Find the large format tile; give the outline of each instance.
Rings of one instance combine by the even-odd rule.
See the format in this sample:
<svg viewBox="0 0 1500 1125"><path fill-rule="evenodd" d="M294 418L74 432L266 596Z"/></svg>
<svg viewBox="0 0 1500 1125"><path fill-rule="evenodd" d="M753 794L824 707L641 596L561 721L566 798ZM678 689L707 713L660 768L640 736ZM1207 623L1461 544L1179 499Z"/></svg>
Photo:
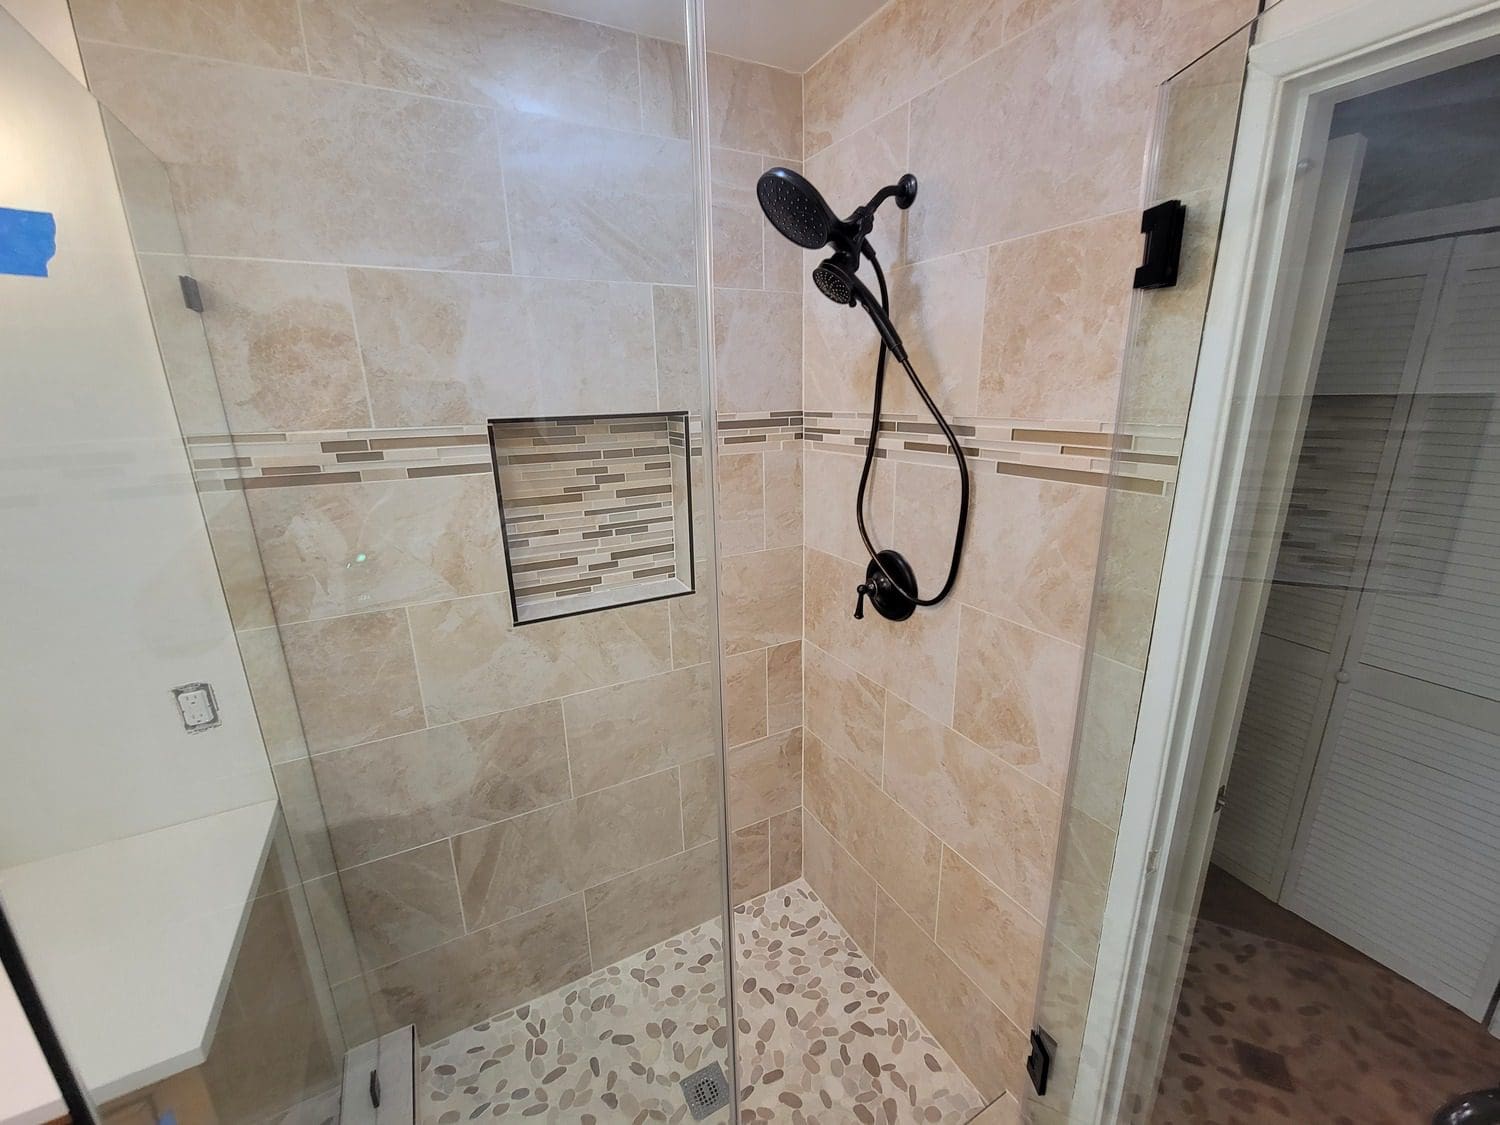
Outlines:
<svg viewBox="0 0 1500 1125"><path fill-rule="evenodd" d="M718 490L716 496L717 543L721 557L759 551L765 548L765 496L764 455L760 453L735 453L722 455L716 461Z"/></svg>
<svg viewBox="0 0 1500 1125"><path fill-rule="evenodd" d="M808 809L861 866L876 878L882 887L931 930L936 921L939 873L942 847L938 837L898 802L823 746L814 736L806 738L804 801Z"/></svg>
<svg viewBox="0 0 1500 1125"><path fill-rule="evenodd" d="M422 697L412 653L412 639L405 614L399 610L364 614L288 625L282 628L283 645L309 748L314 752L336 749L422 728Z"/></svg>
<svg viewBox="0 0 1500 1125"><path fill-rule="evenodd" d="M988 286L984 300L984 349L979 381L978 413L989 418L1108 420L1115 417L1121 357L1125 341L1133 271L1139 252L1139 216L1132 211L995 245L989 248Z"/></svg>
<svg viewBox="0 0 1500 1125"><path fill-rule="evenodd" d="M805 453L803 512L804 538L807 546L862 567L868 562L869 555L859 535L856 520L856 503L863 458L851 454L823 451L813 442ZM873 463L865 494L865 517L867 530L877 547L893 543L892 518L896 481L895 466L885 460Z"/></svg>
<svg viewBox="0 0 1500 1125"><path fill-rule="evenodd" d="M1074 645L967 607L963 608L953 726L959 732L1058 794L1064 791L1071 751L1082 652Z"/></svg>
<svg viewBox="0 0 1500 1125"><path fill-rule="evenodd" d="M684 845L688 850L720 838L722 824L722 802L721 759L716 753L683 764L678 769L682 806L682 821Z"/></svg>
<svg viewBox="0 0 1500 1125"><path fill-rule="evenodd" d="M724 559L720 565L720 618L724 651L731 654L782 644L800 638L802 630L802 551L797 548L780 548Z"/></svg>
<svg viewBox="0 0 1500 1125"><path fill-rule="evenodd" d="M375 967L413 955L464 934L464 924L448 841L444 840L339 872L347 903L355 940L365 965Z"/></svg>
<svg viewBox="0 0 1500 1125"><path fill-rule="evenodd" d="M476 929L593 886L681 851L683 843L677 771L667 770L457 836L453 841L454 858L468 926Z"/></svg>
<svg viewBox="0 0 1500 1125"><path fill-rule="evenodd" d="M168 0L74 0L69 6L79 38L123 45L301 71L305 63L297 0L263 0L249 5L238 0L207 0L191 4L172 3Z"/></svg>
<svg viewBox="0 0 1500 1125"><path fill-rule="evenodd" d="M508 270L507 227L493 111L395 92L322 81L302 75L93 44L86 53L92 89L168 167L185 239L196 254L431 268Z"/></svg>
<svg viewBox="0 0 1500 1125"><path fill-rule="evenodd" d="M727 745L733 747L762 738L767 734L767 649L761 649L725 658L722 662L723 691Z"/></svg>
<svg viewBox="0 0 1500 1125"><path fill-rule="evenodd" d="M719 724L714 699L714 669L707 663L651 677L571 695L563 703L574 792L578 795L687 762L713 752L717 745Z"/></svg>
<svg viewBox="0 0 1500 1125"><path fill-rule="evenodd" d="M371 975L377 1004L383 1009L386 1027L415 1023L418 1040L429 1043L588 973L590 964L582 894L573 896L466 935L380 969Z"/></svg>
<svg viewBox="0 0 1500 1125"><path fill-rule="evenodd" d="M585 413L607 404L611 411L650 410L657 406L657 360L652 330L652 293L646 285L550 280L451 273L362 269L350 271L350 286L376 426L469 425L489 418Z"/></svg>
<svg viewBox="0 0 1500 1125"><path fill-rule="evenodd" d="M589 932L595 968L602 967L720 915L725 894L718 842L704 844L591 888L586 893Z"/></svg>
<svg viewBox="0 0 1500 1125"><path fill-rule="evenodd" d="M296 487L252 490L247 493L278 618L285 623L504 590L506 583L498 506L492 480L486 474L361 483L335 487Z"/></svg>
<svg viewBox="0 0 1500 1125"><path fill-rule="evenodd" d="M795 158L802 155L802 80L800 75L719 54L711 54L708 59L709 127L712 141L716 144L746 151Z"/></svg>
<svg viewBox="0 0 1500 1125"><path fill-rule="evenodd" d="M931 396L947 418L994 413L978 409L982 331L984 322L987 263L984 250L975 250L903 267L893 272L891 282L894 317L913 366ZM914 414L929 422L928 412L904 371L891 362L884 408L893 412Z"/></svg>
<svg viewBox="0 0 1500 1125"><path fill-rule="evenodd" d="M714 309L718 395L718 410L742 413L797 409L801 405L802 298L793 292L716 289Z"/></svg>
<svg viewBox="0 0 1500 1125"><path fill-rule="evenodd" d="M694 206L689 145L677 139L574 125L530 115L507 115L502 122L506 183L516 270L534 276L690 284L692 277Z"/></svg>
<svg viewBox="0 0 1500 1125"><path fill-rule="evenodd" d="M200 491L198 497L225 601L233 628L239 633L272 627L276 620L253 524L244 491L227 492Z"/></svg>
<svg viewBox="0 0 1500 1125"><path fill-rule="evenodd" d="M346 867L486 825L568 799L571 795L562 706L554 701L423 730L314 757L313 763L335 851Z"/></svg>
<svg viewBox="0 0 1500 1125"><path fill-rule="evenodd" d="M776 888L801 877L803 868L803 810L798 807L771 817L768 822L769 830L769 872L771 889Z"/></svg>
<svg viewBox="0 0 1500 1125"><path fill-rule="evenodd" d="M639 114L636 39L628 32L507 3L475 4L460 0L305 0L302 10L312 73L353 82L621 128L637 128Z"/></svg>
<svg viewBox="0 0 1500 1125"><path fill-rule="evenodd" d="M808 883L861 948L867 950L874 949L877 886L874 880L809 810L804 817L804 873Z"/></svg>
<svg viewBox="0 0 1500 1125"><path fill-rule="evenodd" d="M485 595L411 607L412 630L429 723L437 724L472 717L667 671L671 661L666 602L654 602L512 627L504 595Z"/></svg>
<svg viewBox="0 0 1500 1125"><path fill-rule="evenodd" d="M300 264L199 259L192 266L200 283L204 307L202 320L230 431L236 433L369 427L370 413L345 272L341 268Z"/></svg>
<svg viewBox="0 0 1500 1125"><path fill-rule="evenodd" d="M767 659L768 730L774 733L800 726L803 721L802 645L800 641L789 641L768 650Z"/></svg>
<svg viewBox="0 0 1500 1125"><path fill-rule="evenodd" d="M805 646L806 725L808 730L878 785L880 781L884 731L885 690L813 644Z"/></svg>
<svg viewBox="0 0 1500 1125"><path fill-rule="evenodd" d="M1021 1063L1025 1055L1024 1036L912 919L887 896L881 895L878 907L873 961L941 1043L950 1051L961 1069L987 1099L997 1097L1007 1089L1020 1087L1015 1083L1024 1073Z"/></svg>
<svg viewBox="0 0 1500 1125"><path fill-rule="evenodd" d="M973 0L961 4L938 0L904 0L884 7L809 69L805 77L806 151L811 154L891 108L905 102L1024 29L1047 4L1012 0Z"/></svg>
<svg viewBox="0 0 1500 1125"><path fill-rule="evenodd" d="M1017 1028L1031 1026L1032 1008L1040 969L1044 932L1043 924L1024 910L951 850L944 851L936 942L970 979L977 984Z"/></svg>
<svg viewBox="0 0 1500 1125"><path fill-rule="evenodd" d="M768 225L758 205L756 187L760 174L775 163L768 157L715 146L710 153L713 268L712 277L716 286L738 289L760 289L765 287L764 228Z"/></svg>
<svg viewBox="0 0 1500 1125"><path fill-rule="evenodd" d="M794 808L801 802L803 774L802 765L803 738L800 728L770 736L735 748L727 756L728 771L729 817L731 829L738 829Z"/></svg>
<svg viewBox="0 0 1500 1125"><path fill-rule="evenodd" d="M652 290L652 315L654 334L658 402L660 410L685 410L694 414L703 414L707 395L698 329L698 304L696 292L691 286L653 285Z"/></svg>
<svg viewBox="0 0 1500 1125"><path fill-rule="evenodd" d="M885 768L885 790L936 835L1036 917L1045 917L1051 888L1060 811L1060 797L960 735L894 698L888 702Z"/></svg>
<svg viewBox="0 0 1500 1125"><path fill-rule="evenodd" d="M730 859L730 902L736 906L769 890L769 821L763 820L734 831L731 836Z"/></svg>

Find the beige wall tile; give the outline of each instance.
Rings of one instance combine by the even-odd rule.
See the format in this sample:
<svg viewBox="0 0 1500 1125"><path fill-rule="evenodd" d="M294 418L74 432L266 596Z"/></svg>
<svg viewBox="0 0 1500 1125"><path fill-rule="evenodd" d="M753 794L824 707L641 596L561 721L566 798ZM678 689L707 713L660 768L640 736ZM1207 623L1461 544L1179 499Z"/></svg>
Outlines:
<svg viewBox="0 0 1500 1125"><path fill-rule="evenodd" d="M1098 950L1117 838L1115 829L1073 809L1065 820L1059 841L1055 891L1050 919L1056 941L1076 951L1086 951L1092 958Z"/></svg>
<svg viewBox="0 0 1500 1125"><path fill-rule="evenodd" d="M465 928L448 840L441 841L340 871L339 878L343 886L356 942L366 965L373 967L411 956L464 934Z"/></svg>
<svg viewBox="0 0 1500 1125"><path fill-rule="evenodd" d="M843 216L867 201L879 186L895 183L901 175L913 169L908 166L908 107L894 104L886 112L866 118L858 128L834 145L811 149L804 161L808 178L817 185L835 212ZM905 259L906 231L912 212L884 211L869 240L888 271ZM814 287L808 286L807 295L833 307ZM928 180L924 174L921 178L922 200L927 203ZM852 320L856 315L852 310L845 310Z"/></svg>
<svg viewBox="0 0 1500 1125"><path fill-rule="evenodd" d="M945 848L936 939L939 946L972 981L978 985L1016 1027L1031 1027L1032 1009L1040 968L1045 927L952 851Z"/></svg>
<svg viewBox="0 0 1500 1125"><path fill-rule="evenodd" d="M811 643L805 648L806 725L808 730L876 784L880 784L884 730L885 690Z"/></svg>
<svg viewBox="0 0 1500 1125"><path fill-rule="evenodd" d="M501 118L507 199L511 217L511 232L516 271L531 276L692 284L693 178L688 143L675 139L571 124L529 115L512 115Z"/></svg>
<svg viewBox="0 0 1500 1125"><path fill-rule="evenodd" d="M870 556L858 534L855 514L862 459L854 455L821 451L812 443L805 454L804 532L806 545L859 566L861 576ZM867 530L877 546L892 543L892 510L896 487L896 475L890 462L877 461L872 468L866 492L865 514ZM868 410L870 402L866 400L861 409Z"/></svg>
<svg viewBox="0 0 1500 1125"><path fill-rule="evenodd" d="M715 751L719 738L713 667L707 663L655 676L568 696L563 703L574 792L578 795L684 763Z"/></svg>
<svg viewBox="0 0 1500 1125"><path fill-rule="evenodd" d="M287 623L507 589L499 512L492 477L483 475L360 483L345 486L260 489L247 492L279 621Z"/></svg>
<svg viewBox="0 0 1500 1125"><path fill-rule="evenodd" d="M405 613L397 609L283 626L282 641L308 744L313 752L336 749L422 728L422 698L412 653L412 638Z"/></svg>
<svg viewBox="0 0 1500 1125"><path fill-rule="evenodd" d="M961 736L894 698L888 702L885 789L926 826L1037 918L1045 916L1050 893L1060 810L1059 796ZM809 792L813 773L809 754Z"/></svg>
<svg viewBox="0 0 1500 1125"><path fill-rule="evenodd" d="M419 731L315 757L313 764L335 850L344 866L397 852L569 799L570 795L568 761L561 703L549 702Z"/></svg>
<svg viewBox="0 0 1500 1125"><path fill-rule="evenodd" d="M665 410L686 410L702 415L706 401L698 331L698 310L696 292L691 287L654 285L653 290L653 316L659 408Z"/></svg>
<svg viewBox="0 0 1500 1125"><path fill-rule="evenodd" d="M806 613L807 639L864 675L944 721L951 720L958 638L959 610L955 602L922 610L904 622L891 622L868 610L863 621L852 618L857 587L863 580L866 569L811 549L807 552Z"/></svg>
<svg viewBox="0 0 1500 1125"><path fill-rule="evenodd" d="M362 971L347 910L343 889L337 876L328 875L303 883L311 919L329 980L334 983L335 994L339 983L359 978Z"/></svg>
<svg viewBox="0 0 1500 1125"><path fill-rule="evenodd" d="M492 110L280 72L91 44L85 55L94 91L169 168L184 236L197 254L444 269L508 270L507 226Z"/></svg>
<svg viewBox="0 0 1500 1125"><path fill-rule="evenodd" d="M734 747L765 737L767 733L767 650L763 649L723 658L725 722L729 746Z"/></svg>
<svg viewBox="0 0 1500 1125"><path fill-rule="evenodd" d="M720 915L725 892L718 843L699 846L586 891L589 931L595 968L602 967Z"/></svg>
<svg viewBox="0 0 1500 1125"><path fill-rule="evenodd" d="M806 739L804 803L809 811L892 896L907 906L930 932L935 922L938 893L938 879L942 849L938 837L888 795L830 751L813 735Z"/></svg>
<svg viewBox="0 0 1500 1125"><path fill-rule="evenodd" d="M718 755L708 755L679 766L679 783L681 788L683 833L685 847L690 849L704 843L718 840L721 832L721 815L722 789Z"/></svg>
<svg viewBox="0 0 1500 1125"><path fill-rule="evenodd" d="M1099 653L1132 668L1144 669L1156 608L1168 525L1173 499L1119 490L1110 495L1110 506L1103 533L1106 548L1102 559L1098 593L1092 611L1097 620L1095 642Z"/></svg>
<svg viewBox="0 0 1500 1125"><path fill-rule="evenodd" d="M591 970L582 894L573 896L474 932L371 973L377 1003L383 1010L387 1028L414 1022L419 1041L432 1042L587 974Z"/></svg>
<svg viewBox="0 0 1500 1125"><path fill-rule="evenodd" d="M801 545L803 540L803 508L802 504L803 482L803 457L800 449L769 450L764 454L765 500L764 522L765 546L769 549Z"/></svg>
<svg viewBox="0 0 1500 1125"><path fill-rule="evenodd" d="M1001 474L978 473L972 484L969 543L956 594L965 603L1079 645L1084 642L1090 611L1106 493L1102 488ZM931 485L932 470L918 469L909 474L903 465L902 485L906 486L910 476L911 494L900 498L914 510L919 494Z"/></svg>
<svg viewBox="0 0 1500 1125"><path fill-rule="evenodd" d="M1078 811L1106 824L1119 824L1126 781L1143 690L1144 673L1096 653L1087 661L1080 693L1085 697L1079 711L1083 726L1078 739L1070 803Z"/></svg>
<svg viewBox="0 0 1500 1125"><path fill-rule="evenodd" d="M429 723L437 724L508 709L578 691L644 677L668 670L671 660L666 603L654 602L514 627L509 624L509 606L503 595L487 595L414 607L409 610Z"/></svg>
<svg viewBox="0 0 1500 1125"><path fill-rule="evenodd" d="M301 877L307 879L334 873L336 866L324 812L310 760L304 756L273 765L272 771L283 815Z"/></svg>
<svg viewBox="0 0 1500 1125"><path fill-rule="evenodd" d="M989 250L989 280L984 303L984 350L979 382L979 414L990 417L1047 420L1070 419L1104 420L1114 418L1118 393L1118 376L1126 331L1133 272L1139 252L1139 215L1133 210L993 246Z"/></svg>
<svg viewBox="0 0 1500 1125"><path fill-rule="evenodd" d="M1072 750L1072 738L1082 652L1073 645L964 606L962 614L954 721L955 730L1060 795L1064 789Z"/></svg>
<svg viewBox="0 0 1500 1125"><path fill-rule="evenodd" d="M768 225L761 212L756 195L757 180L762 172L776 162L770 158L715 146L710 154L713 269L712 275L715 286L739 289L765 289L764 228Z"/></svg>
<svg viewBox="0 0 1500 1125"><path fill-rule="evenodd" d="M732 835L730 855L731 903L737 905L766 893L770 889L769 870L769 821L764 820L734 831Z"/></svg>
<svg viewBox="0 0 1500 1125"><path fill-rule="evenodd" d="M737 747L727 754L730 825L735 830L796 807L802 800L802 730L798 728Z"/></svg>
<svg viewBox="0 0 1500 1125"><path fill-rule="evenodd" d="M668 770L454 837L453 851L468 927L477 929L608 880L683 850L677 771Z"/></svg>
<svg viewBox="0 0 1500 1125"><path fill-rule="evenodd" d="M230 0L213 0L188 6L159 0L75 0L69 6L80 38L189 55L196 55L263 66L303 70L305 63L297 0L261 0L253 5Z"/></svg>
<svg viewBox="0 0 1500 1125"><path fill-rule="evenodd" d="M1137 202L1144 150L1158 84L1254 14L1250 4L1137 3L1132 0L1113 0L1107 3L1066 6L912 101L912 164L921 170L927 205L911 211L910 251L916 261L1132 209ZM984 119L1006 122L1005 129L975 129L975 107L984 107ZM1040 166L1049 169L1047 177L1034 174Z"/></svg>
<svg viewBox="0 0 1500 1125"><path fill-rule="evenodd" d="M802 154L802 80L801 75L713 53L708 59L709 129L713 143L742 150L798 159Z"/></svg>
<svg viewBox="0 0 1500 1125"><path fill-rule="evenodd" d="M718 489L715 499L720 557L756 552L765 549L765 521L766 503L763 453L722 454L716 461Z"/></svg>
<svg viewBox="0 0 1500 1125"><path fill-rule="evenodd" d="M535 279L447 273L365 269L350 271L350 283L376 426L472 425L489 417L655 409L657 402L657 361L652 329L652 292L646 285Z"/></svg>
<svg viewBox="0 0 1500 1125"><path fill-rule="evenodd" d="M346 81L531 112L620 128L637 129L639 120L639 88L634 34L511 4L472 5L453 0L390 3L371 0L305 0L302 12L312 73Z"/></svg>
<svg viewBox="0 0 1500 1125"><path fill-rule="evenodd" d="M345 270L337 267L289 263L196 259L192 268L200 283L204 307L202 320L231 433L369 427L371 418Z"/></svg>
<svg viewBox="0 0 1500 1125"><path fill-rule="evenodd" d="M990 1104L975 1118L971 1121L969 1125L1024 1125L1021 1104L1013 1094L1007 1093Z"/></svg>
<svg viewBox="0 0 1500 1125"><path fill-rule="evenodd" d="M987 264L985 250L974 250L900 268L891 274L892 302L897 326L919 377L947 418L974 416L979 410L981 340L984 323ZM887 409L893 412L913 413L926 420L927 410L905 373L892 363L889 375Z"/></svg>
<svg viewBox="0 0 1500 1125"><path fill-rule="evenodd" d="M776 645L801 638L802 628L802 551L797 548L783 548L729 558L721 561L719 617L725 654L732 654Z"/></svg>
<svg viewBox="0 0 1500 1125"><path fill-rule="evenodd" d="M259 727L268 757L273 764L306 758L308 751L279 633L274 627L236 632L236 636Z"/></svg>
<svg viewBox="0 0 1500 1125"><path fill-rule="evenodd" d="M708 595L700 590L697 594L672 599L668 602L670 622L670 641L673 666L679 668L700 664L710 660L712 650L709 639L710 623L708 619L710 606Z"/></svg>
<svg viewBox="0 0 1500 1125"><path fill-rule="evenodd" d="M273 626L275 619L260 553L245 494L239 491L219 493L202 491L198 495L231 622L236 631L255 630Z"/></svg>
<svg viewBox="0 0 1500 1125"><path fill-rule="evenodd" d="M943 79L1024 28L1027 9L1046 9L1042 4L1018 4L1011 0L982 0L966 3L946 3L941 0L903 0L885 7L810 68L805 77L806 148L810 154Z"/></svg>
<svg viewBox="0 0 1500 1125"><path fill-rule="evenodd" d="M768 719L770 732L775 733L800 726L803 721L802 645L800 641L792 641L768 649Z"/></svg>
<svg viewBox="0 0 1500 1125"><path fill-rule="evenodd" d="M639 40L639 56L641 91L641 124L646 132L687 139L690 129L690 111L685 49L681 44L641 36Z"/></svg>
<svg viewBox="0 0 1500 1125"><path fill-rule="evenodd" d="M1009 1089L1019 1089L1016 1079L1024 1073L1024 1036L908 915L887 896L880 895L873 961L984 1096L992 1098Z"/></svg>
<svg viewBox="0 0 1500 1125"><path fill-rule="evenodd" d="M800 807L769 818L769 864L770 886L773 890L801 877L803 870L803 812Z"/></svg>
<svg viewBox="0 0 1500 1125"><path fill-rule="evenodd" d="M714 309L718 410L729 412L748 412L798 409L801 405L802 327L802 298L795 293L717 288L714 295Z"/></svg>
<svg viewBox="0 0 1500 1125"><path fill-rule="evenodd" d="M809 884L854 940L867 954L874 950L877 885L875 881L813 815L807 813L803 819L804 874Z"/></svg>

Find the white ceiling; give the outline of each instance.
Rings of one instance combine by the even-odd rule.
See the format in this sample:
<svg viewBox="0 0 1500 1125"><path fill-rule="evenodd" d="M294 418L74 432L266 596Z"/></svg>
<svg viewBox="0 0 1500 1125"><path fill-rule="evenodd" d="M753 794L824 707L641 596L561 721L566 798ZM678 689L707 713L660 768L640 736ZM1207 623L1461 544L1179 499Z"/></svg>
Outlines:
<svg viewBox="0 0 1500 1125"><path fill-rule="evenodd" d="M708 49L716 52L801 73L884 4L885 0L706 0ZM682 0L512 0L522 6L550 11L680 43L683 39L684 7Z"/></svg>

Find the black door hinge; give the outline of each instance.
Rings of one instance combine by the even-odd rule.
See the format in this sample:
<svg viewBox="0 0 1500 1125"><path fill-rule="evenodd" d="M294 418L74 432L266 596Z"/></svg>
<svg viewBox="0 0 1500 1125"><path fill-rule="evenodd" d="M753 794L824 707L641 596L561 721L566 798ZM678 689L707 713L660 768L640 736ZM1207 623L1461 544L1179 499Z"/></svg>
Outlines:
<svg viewBox="0 0 1500 1125"><path fill-rule="evenodd" d="M1030 1034L1030 1053L1026 1061L1026 1069L1038 1097L1045 1095L1056 1049L1056 1041L1040 1027L1034 1027Z"/></svg>
<svg viewBox="0 0 1500 1125"><path fill-rule="evenodd" d="M1143 211L1141 229L1145 237L1144 263L1135 270L1133 285L1134 289L1155 289L1171 287L1177 283L1186 212L1186 206L1179 200L1168 200Z"/></svg>
<svg viewBox="0 0 1500 1125"><path fill-rule="evenodd" d="M369 1077L369 1095L372 1106L378 1108L381 1104L381 1086L378 1069L371 1069Z"/></svg>
<svg viewBox="0 0 1500 1125"><path fill-rule="evenodd" d="M178 275L185 306L189 309L200 314L204 312L204 308L199 284L195 278L189 275Z"/></svg>

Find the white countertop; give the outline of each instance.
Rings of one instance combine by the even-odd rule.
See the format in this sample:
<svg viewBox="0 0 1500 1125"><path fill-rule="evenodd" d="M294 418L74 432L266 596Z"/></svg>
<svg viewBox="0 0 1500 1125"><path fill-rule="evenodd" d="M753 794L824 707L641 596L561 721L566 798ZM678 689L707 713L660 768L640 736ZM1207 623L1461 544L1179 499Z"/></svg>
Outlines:
<svg viewBox="0 0 1500 1125"><path fill-rule="evenodd" d="M205 1061L276 820L277 801L272 800L0 871L0 894L39 990L81 1080L99 1101L106 1101ZM0 1125L10 1124L8 1099L0 1109Z"/></svg>

